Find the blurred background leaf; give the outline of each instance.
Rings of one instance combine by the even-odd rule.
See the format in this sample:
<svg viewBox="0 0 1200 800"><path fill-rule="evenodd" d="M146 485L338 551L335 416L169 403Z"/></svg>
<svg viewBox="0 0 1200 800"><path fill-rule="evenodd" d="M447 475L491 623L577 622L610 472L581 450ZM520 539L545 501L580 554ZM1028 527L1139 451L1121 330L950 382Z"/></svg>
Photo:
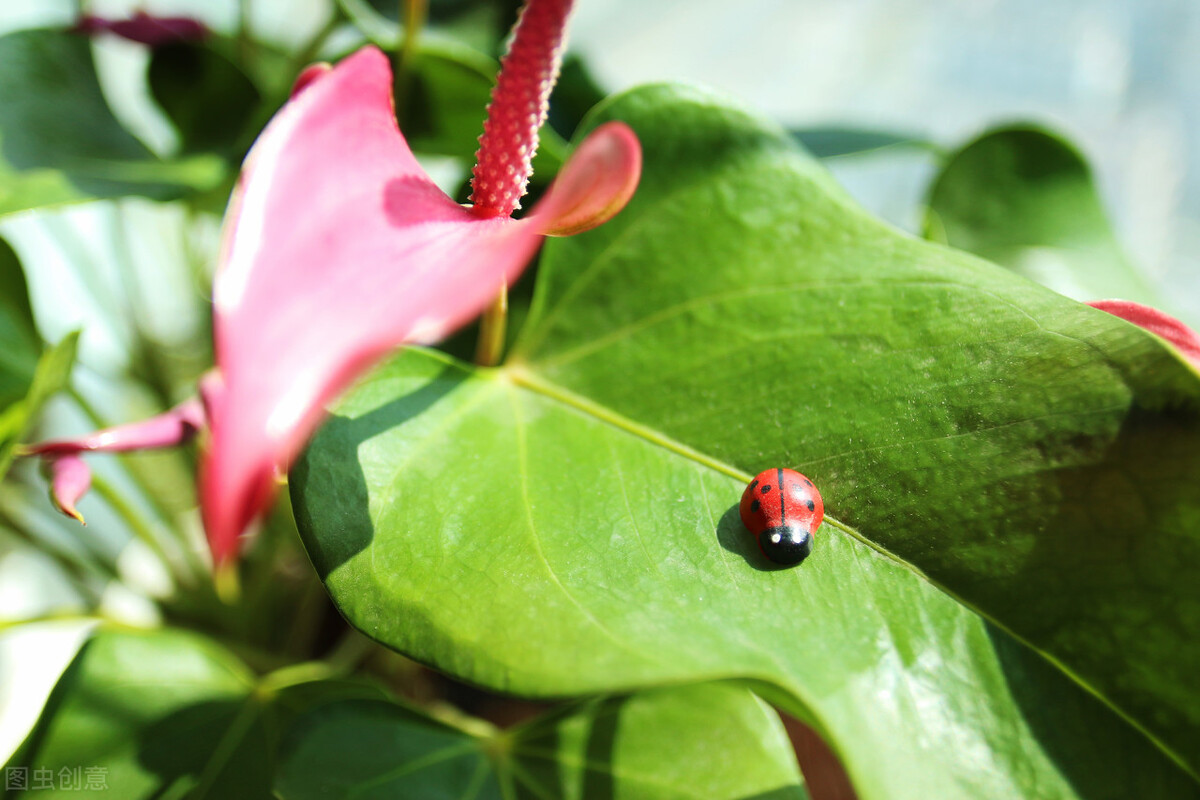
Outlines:
<svg viewBox="0 0 1200 800"><path fill-rule="evenodd" d="M174 124L180 136L182 153L214 152L240 161L257 131L248 128L263 97L253 83L215 44L217 40L211 38L201 43L178 43L156 48L150 59L148 79L154 98Z"/></svg>
<svg viewBox="0 0 1200 800"><path fill-rule="evenodd" d="M135 194L160 199L177 197L187 192L214 188L226 174L222 161L204 155L167 162L157 158L115 120L100 90L87 37L59 30L24 30L0 37L0 156L0 213L101 197Z"/></svg>
<svg viewBox="0 0 1200 800"><path fill-rule="evenodd" d="M1104 209L1091 170L1079 151L1058 135L1036 126L1019 126L990 131L949 156L930 193L926 223L927 236L956 248L972 252L1080 301L1116 298L1161 305L1151 288L1122 251Z"/></svg>
<svg viewBox="0 0 1200 800"><path fill-rule="evenodd" d="M298 720L289 738L276 789L283 800L312 800L325 797L353 797L604 798L635 800L682 800L699 797L715 800L807 800L791 749L777 715L751 692L731 685L707 684L596 699L563 708L508 731L481 731L474 736L446 726L396 704L352 701L324 707Z"/></svg>

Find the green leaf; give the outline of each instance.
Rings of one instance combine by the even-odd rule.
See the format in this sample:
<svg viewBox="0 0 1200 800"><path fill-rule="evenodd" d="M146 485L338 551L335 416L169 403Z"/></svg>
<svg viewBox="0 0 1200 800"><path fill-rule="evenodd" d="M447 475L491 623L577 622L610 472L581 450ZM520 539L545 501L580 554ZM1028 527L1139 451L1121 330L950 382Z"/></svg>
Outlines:
<svg viewBox="0 0 1200 800"><path fill-rule="evenodd" d="M789 741L776 715L750 692L727 685L700 685L594 700L543 717L510 731L474 736L389 702L351 701L328 705L298 720L286 745L275 790L283 800L304 800L333 797L380 798L601 798L649 800L680 798L779 800L805 798Z"/></svg>
<svg viewBox="0 0 1200 800"><path fill-rule="evenodd" d="M570 138L591 109L603 100L607 94L589 70L585 61L576 54L568 53L562 63L560 73L554 87L549 106L548 122L555 132L564 138Z"/></svg>
<svg viewBox="0 0 1200 800"><path fill-rule="evenodd" d="M25 767L32 783L35 770L52 770L56 790L38 794L45 797L77 797L82 787L65 786L59 772L79 770L84 782L89 768L106 783L107 791L88 791L85 795L133 800L166 797L256 799L270 796L276 745L293 718L320 704L353 697L382 697L380 692L355 684L321 681L277 688L255 677L232 655L201 637L180 631L141 632L109 630L94 635L60 679L37 726L9 766Z"/></svg>
<svg viewBox="0 0 1200 800"><path fill-rule="evenodd" d="M56 30L23 30L0 37L0 214L53 204L124 195L138 195L167 200L193 190L207 190L218 184L225 174L224 161L208 154L170 162L157 159L114 118L102 95L87 37Z"/></svg>
<svg viewBox="0 0 1200 800"><path fill-rule="evenodd" d="M25 396L33 379L42 345L33 317L23 268L17 255L5 240L0 239L0 410L8 408L11 404Z"/></svg>
<svg viewBox="0 0 1200 800"><path fill-rule="evenodd" d="M198 635L170 629L150 632L104 629L87 642L59 681L32 733L8 766L52 775L56 789L41 796L72 797L85 787L63 784L74 772L83 782L89 771L107 786L94 795L134 800L153 797L240 798L285 797L605 797L620 798L805 798L790 744L776 714L750 692L729 685L694 686L595 700L546 715L509 732L469 719L471 734L389 701L382 692L363 684L316 679L322 665L299 665L258 679L233 655Z"/></svg>
<svg viewBox="0 0 1200 800"><path fill-rule="evenodd" d="M1026 796L1053 786L1048 796L1090 797L1136 773L1144 798L1188 791L1187 779L1109 710L1036 656L907 569L826 525L818 535L818 549L799 570L771 570L739 523L735 506L743 484L666 441L657 443L594 408L515 383L506 372L474 375L437 355L414 350L384 368L343 404L290 475L297 517L307 547L340 609L355 626L384 643L474 682L526 695L556 696L733 677L755 678L773 701L819 728L844 759L862 797ZM986 753L994 769L980 772L963 751ZM947 750L938 731L954 731L958 746Z"/></svg>
<svg viewBox="0 0 1200 800"><path fill-rule="evenodd" d="M247 140L248 129L261 100L259 91L247 76L215 45L219 39L200 43L179 43L156 48L151 58L148 74L149 85L157 102L176 127L181 137L183 153L212 152L231 157L240 163Z"/></svg>
<svg viewBox="0 0 1200 800"><path fill-rule="evenodd" d="M1081 301L1116 298L1155 304L1155 295L1123 252L1108 220L1090 168L1081 154L1066 140L1039 127L1019 126L990 131L952 155L931 190L926 221L927 236L984 257L1070 297Z"/></svg>
<svg viewBox="0 0 1200 800"><path fill-rule="evenodd" d="M71 371L75 362L79 333L74 331L41 355L28 386L28 390L24 397L0 410L0 480L5 476L16 454L17 445L35 419L37 414L51 397L69 386Z"/></svg>
<svg viewBox="0 0 1200 800"><path fill-rule="evenodd" d="M519 5L519 0L503 0L499 2L481 2L477 0L436 0L425 5L428 16L421 37L431 34L459 42L481 52L494 53L499 51L514 22ZM405 31L399 20L402 5L391 0L337 0L338 5L349 20L369 39L385 49L393 49L401 42Z"/></svg>
<svg viewBox="0 0 1200 800"><path fill-rule="evenodd" d="M785 134L696 91L654 86L622 96L591 121L622 117L636 130L646 151L644 180L629 208L594 232L546 245L531 319L507 367L478 373L414 350L375 375L340 407L292 472L293 503L310 554L346 618L373 638L472 681L524 694L568 694L734 676L756 678L772 699L817 726L843 758L862 797L1101 796L1113 785L1143 797L1195 794L1196 786L1107 706L1115 706L1179 758L1196 762L1200 709L1190 680L1200 666L1197 584L1200 381L1193 371L1151 335L978 260L900 234L863 214ZM799 570L770 571L738 522L735 505L749 476L774 465L797 467L818 482L831 516L812 556ZM1033 647L1024 648L970 610L978 608ZM1050 720L1045 701L1073 712Z"/></svg>
<svg viewBox="0 0 1200 800"><path fill-rule="evenodd" d="M824 127L820 128L796 129L791 131L791 135L816 157L822 159L866 153L886 148L905 147L939 152L940 148L935 144L925 139L913 135L879 130L837 127Z"/></svg>
<svg viewBox="0 0 1200 800"><path fill-rule="evenodd" d="M403 100L399 105L399 124L410 146L417 152L457 157L472 163L482 129L483 111L487 106L497 65L494 60L483 54L452 42L436 41L423 41L413 61L409 84L396 86L397 97ZM403 80L406 76L398 74L397 81Z"/></svg>

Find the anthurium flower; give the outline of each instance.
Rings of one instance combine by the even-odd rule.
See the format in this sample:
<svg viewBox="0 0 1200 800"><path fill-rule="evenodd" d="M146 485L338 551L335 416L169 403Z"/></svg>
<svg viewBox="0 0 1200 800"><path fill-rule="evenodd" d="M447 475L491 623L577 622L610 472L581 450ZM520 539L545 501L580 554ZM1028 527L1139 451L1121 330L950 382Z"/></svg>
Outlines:
<svg viewBox="0 0 1200 800"><path fill-rule="evenodd" d="M399 344L432 342L478 315L528 263L545 235L571 235L592 228L619 212L631 197L640 176L642 151L631 129L619 122L598 127L578 148L538 206L520 220L509 217L524 191L560 59L570 1L528 0L494 90L474 175L473 206L462 207L440 190L419 165L396 125L389 60L375 47L364 48L332 68L318 66L302 72L291 99L264 130L248 157L228 211L213 295L216 370L200 389L209 431L200 466L200 503L210 547L218 565L236 556L240 534L271 504L281 475L320 422L326 405ZM37 451L54 456L57 451L48 443Z"/></svg>
<svg viewBox="0 0 1200 800"><path fill-rule="evenodd" d="M147 420L97 431L78 438L47 441L22 449L22 455L36 455L45 458L51 477L51 499L59 510L83 523L84 519L75 506L91 485L90 470L79 456L86 452L119 452L179 445L191 439L205 424L203 407L198 399L191 399L162 414Z"/></svg>
<svg viewBox="0 0 1200 800"><path fill-rule="evenodd" d="M1174 317L1156 309L1139 303L1123 300L1100 300L1087 303L1093 307L1102 310L1126 320L1155 334L1172 344L1195 368L1200 369L1200 336L1181 321Z"/></svg>
<svg viewBox="0 0 1200 800"><path fill-rule="evenodd" d="M162 17L150 15L143 11L138 11L128 19L109 19L92 15L83 15L75 27L76 31L89 34L108 32L134 42L153 47L158 47L176 42L201 40L208 36L210 30L202 23L189 17Z"/></svg>
<svg viewBox="0 0 1200 800"><path fill-rule="evenodd" d="M434 341L479 314L505 283L514 279L533 255L543 235L587 229L615 214L628 200L640 174L640 150L631 131L619 123L598 129L579 149L539 208L520 220L460 206L436 187L414 158L396 126L391 97L392 77L386 56L368 47L308 82L266 130L249 157L228 223L224 253L214 289L216 359L222 381L205 398L212 432L202 467L201 504L214 555L220 560L233 554L237 537L271 500L278 472L285 470L323 416L324 406L400 343Z"/></svg>

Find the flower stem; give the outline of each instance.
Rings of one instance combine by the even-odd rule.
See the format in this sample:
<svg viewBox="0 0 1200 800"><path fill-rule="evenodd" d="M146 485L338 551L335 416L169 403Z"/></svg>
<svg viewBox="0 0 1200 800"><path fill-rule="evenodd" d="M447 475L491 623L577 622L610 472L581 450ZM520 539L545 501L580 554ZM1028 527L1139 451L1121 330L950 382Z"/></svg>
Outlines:
<svg viewBox="0 0 1200 800"><path fill-rule="evenodd" d="M481 366L496 366L502 357L506 337L508 298L507 286L503 286L499 294L482 316L475 356L475 363Z"/></svg>
<svg viewBox="0 0 1200 800"><path fill-rule="evenodd" d="M400 17L403 21L403 37L397 58L395 86L395 103L397 115L403 118L410 92L410 86L413 80L412 69L415 60L420 38L420 34L427 16L427 0L400 0Z"/></svg>
<svg viewBox="0 0 1200 800"><path fill-rule="evenodd" d="M194 585L195 577L191 574L181 573L177 562L165 550L151 527L135 509L109 481L99 474L92 473L92 486L97 492L126 524L134 537L140 541L155 555L178 584L189 586Z"/></svg>

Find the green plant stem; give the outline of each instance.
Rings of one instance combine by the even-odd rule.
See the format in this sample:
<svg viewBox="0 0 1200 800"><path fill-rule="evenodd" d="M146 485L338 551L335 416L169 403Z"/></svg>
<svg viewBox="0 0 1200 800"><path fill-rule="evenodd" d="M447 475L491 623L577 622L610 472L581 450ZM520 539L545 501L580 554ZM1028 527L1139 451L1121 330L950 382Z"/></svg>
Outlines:
<svg viewBox="0 0 1200 800"><path fill-rule="evenodd" d="M481 366L496 366L502 357L506 338L508 303L507 287L505 284L482 317L475 355L475 363Z"/></svg>
<svg viewBox="0 0 1200 800"><path fill-rule="evenodd" d="M151 550L178 583L187 586L194 585L196 577L192 572L182 573L178 567L178 563L165 550L150 526L137 511L107 479L100 475L93 473L92 486L97 492L121 518L134 536Z"/></svg>
<svg viewBox="0 0 1200 800"><path fill-rule="evenodd" d="M421 32L427 17L427 0L401 0L399 12L403 25L404 34L400 44L396 63L395 102L397 116L402 119L407 106L407 101L410 93L409 89L413 79L412 68L417 54Z"/></svg>
<svg viewBox="0 0 1200 800"><path fill-rule="evenodd" d="M339 677L347 676L353 673L357 667L379 647L375 642L354 629L348 629L325 659L333 674Z"/></svg>
<svg viewBox="0 0 1200 800"><path fill-rule="evenodd" d="M317 32L290 60L292 72L297 73L316 59L329 36L341 25L342 21L336 9L327 21Z"/></svg>
<svg viewBox="0 0 1200 800"><path fill-rule="evenodd" d="M251 51L250 28L251 13L250 0L237 0L237 21L236 38L238 43L239 55L243 63L249 63Z"/></svg>

